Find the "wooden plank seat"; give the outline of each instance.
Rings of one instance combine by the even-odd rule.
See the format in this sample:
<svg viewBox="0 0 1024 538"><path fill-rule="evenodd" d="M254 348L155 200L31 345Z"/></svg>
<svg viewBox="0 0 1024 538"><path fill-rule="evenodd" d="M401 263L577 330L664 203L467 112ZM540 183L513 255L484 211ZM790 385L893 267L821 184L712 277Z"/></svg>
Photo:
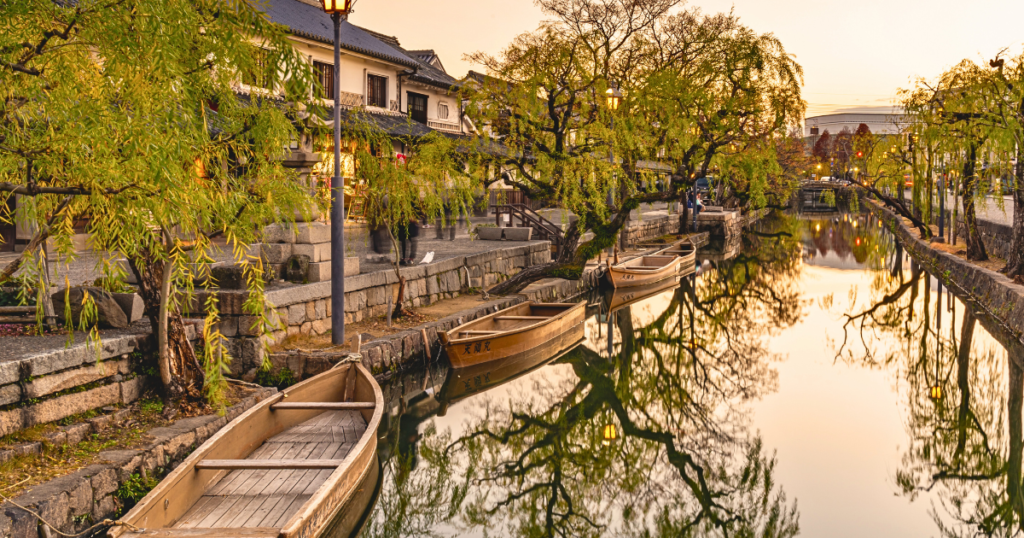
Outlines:
<svg viewBox="0 0 1024 538"><path fill-rule="evenodd" d="M464 335L488 335L499 334L504 331L498 331L476 330L465 330L463 331L459 331L459 334Z"/></svg>
<svg viewBox="0 0 1024 538"><path fill-rule="evenodd" d="M328 469L335 468L341 465L344 460L316 460L294 459L252 460L247 459L235 460L219 460L212 459L200 461L195 465L196 469L307 469Z"/></svg>
<svg viewBox="0 0 1024 538"><path fill-rule="evenodd" d="M500 321L509 321L532 320L541 320L550 319L550 316L528 316L509 315L505 316L498 316L493 319Z"/></svg>
<svg viewBox="0 0 1024 538"><path fill-rule="evenodd" d="M374 402L280 402L271 405L271 409L276 410L283 410L287 409L300 410L349 410L374 409Z"/></svg>
<svg viewBox="0 0 1024 538"><path fill-rule="evenodd" d="M175 529L162 529L168 536L189 536L175 532L190 529L280 529L310 498L342 462L359 441L366 429L366 422L359 410L319 408L325 411L268 439L244 460L205 460L196 464L197 468L205 464L212 468L229 470L175 523ZM310 402L294 402L299 405L310 405ZM291 404L282 402L274 405Z"/></svg>

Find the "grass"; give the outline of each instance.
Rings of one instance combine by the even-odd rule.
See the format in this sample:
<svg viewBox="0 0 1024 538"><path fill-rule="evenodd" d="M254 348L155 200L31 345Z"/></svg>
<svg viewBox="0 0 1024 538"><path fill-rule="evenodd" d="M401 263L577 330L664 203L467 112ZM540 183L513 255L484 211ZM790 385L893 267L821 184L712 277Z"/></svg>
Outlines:
<svg viewBox="0 0 1024 538"><path fill-rule="evenodd" d="M123 423L109 426L101 432L91 434L81 442L56 446L44 443L42 453L17 456L0 464L0 494L13 498L28 488L58 477L72 473L94 463L100 462L99 454L105 450L142 448L153 440L148 433L152 429L170 424L162 415L164 406L159 397L151 393L129 406L130 414ZM47 434L57 430L57 424L67 425L100 415L95 411L89 411L51 424L40 425L0 438L0 448L21 442L42 441ZM118 490L118 497L128 501L149 483L131 483L124 491ZM227 405L235 404L248 394L248 389L231 386ZM216 411L211 408L206 408L205 415ZM149 481L156 479L140 479Z"/></svg>

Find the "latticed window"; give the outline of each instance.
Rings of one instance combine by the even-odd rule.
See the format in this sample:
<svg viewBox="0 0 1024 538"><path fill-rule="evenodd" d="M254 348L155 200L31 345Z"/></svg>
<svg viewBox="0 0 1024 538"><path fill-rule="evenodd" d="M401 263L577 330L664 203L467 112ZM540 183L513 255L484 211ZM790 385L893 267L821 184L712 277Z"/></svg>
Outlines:
<svg viewBox="0 0 1024 538"><path fill-rule="evenodd" d="M241 71L242 82L248 86L262 88L269 88L271 81L269 66L269 51L259 47L252 47L252 56L253 62L250 67Z"/></svg>
<svg viewBox="0 0 1024 538"><path fill-rule="evenodd" d="M334 99L335 95L334 88L334 83L335 77L333 65L314 61L313 66L317 82L317 97L324 99Z"/></svg>
<svg viewBox="0 0 1024 538"><path fill-rule="evenodd" d="M367 86L367 105L372 106L387 108L388 101L387 88L387 78L382 76L372 75L368 75Z"/></svg>

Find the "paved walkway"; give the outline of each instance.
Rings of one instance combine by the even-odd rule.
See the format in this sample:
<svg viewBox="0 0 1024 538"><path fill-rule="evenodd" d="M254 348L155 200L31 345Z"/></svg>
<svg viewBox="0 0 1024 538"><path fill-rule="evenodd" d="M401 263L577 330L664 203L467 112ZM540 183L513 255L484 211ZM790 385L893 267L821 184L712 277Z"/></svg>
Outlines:
<svg viewBox="0 0 1024 538"><path fill-rule="evenodd" d="M987 196L982 200L976 200L976 212L979 219L986 220L1009 226L1013 225L1014 203L1012 196L1006 196L1002 197L1002 208L1000 208L1000 200L992 196ZM946 208L949 209L955 203L953 195L947 195Z"/></svg>
<svg viewBox="0 0 1024 538"><path fill-rule="evenodd" d="M480 241L471 238L469 227L464 224L458 227L455 239L450 241L447 228L444 239L436 239L437 230L431 222L431 228L422 228L416 251L416 260L421 261L430 252L434 253L433 262L455 257L475 254L495 249L519 246L536 242L492 241ZM80 285L93 282L102 275L103 259L115 258L111 254L85 251L76 254L76 258L69 262L62 260L51 261L51 281L56 288L62 289L66 278L71 285ZM392 267L389 261L379 261L380 257L373 253L366 227L357 225L353 227L346 227L346 252L359 257L361 273L367 273ZM645 204L631 214L631 226L644 218L653 218L666 215L667 203L662 202L653 204ZM567 223L571 213L558 209L546 209L539 211L542 215L557 224ZM219 249L211 254L216 261L233 262L231 250L221 241L215 243ZM482 217L470 217L471 226L494 223L494 216ZM0 268L16 259L20 253L0 253Z"/></svg>

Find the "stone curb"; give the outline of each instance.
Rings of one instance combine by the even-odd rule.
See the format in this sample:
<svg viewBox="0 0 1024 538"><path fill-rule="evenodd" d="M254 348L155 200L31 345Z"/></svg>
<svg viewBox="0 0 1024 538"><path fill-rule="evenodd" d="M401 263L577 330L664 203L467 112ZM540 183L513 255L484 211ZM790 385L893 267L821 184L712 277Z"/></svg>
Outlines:
<svg viewBox="0 0 1024 538"><path fill-rule="evenodd" d="M867 207L882 218L888 228L895 234L909 254L933 276L940 279L945 285L958 289L968 300L986 311L1012 339L1024 345L1024 286L1015 283L1002 274L973 264L954 255L933 248L927 243L917 238L895 213L868 199Z"/></svg>
<svg viewBox="0 0 1024 538"><path fill-rule="evenodd" d="M543 301L555 301L577 296L599 285L598 272L589 270L580 280L547 279L530 285L519 294L489 301L477 307L459 312L436 321L362 344L363 361L379 381L384 381L414 365L426 363L425 348L421 330L426 330L431 360L436 361L441 353L438 332L449 330L463 323L528 300ZM288 367L300 380L327 370L346 355L332 352L291 352L271 354L271 361L276 368Z"/></svg>

